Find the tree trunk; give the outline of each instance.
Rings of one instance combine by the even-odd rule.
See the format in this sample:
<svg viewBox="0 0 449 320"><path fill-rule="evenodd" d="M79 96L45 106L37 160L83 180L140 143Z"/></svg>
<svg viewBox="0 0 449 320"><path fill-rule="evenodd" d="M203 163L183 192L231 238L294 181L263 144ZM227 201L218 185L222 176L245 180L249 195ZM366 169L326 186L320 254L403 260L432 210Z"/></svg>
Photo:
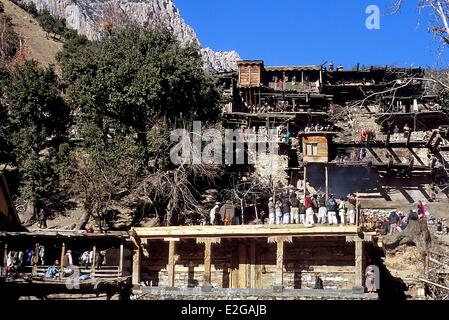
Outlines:
<svg viewBox="0 0 449 320"><path fill-rule="evenodd" d="M244 209L243 200L240 201L241 207L241 222L239 222L243 225L245 224L244 213Z"/></svg>
<svg viewBox="0 0 449 320"><path fill-rule="evenodd" d="M90 210L86 210L82 217L80 221L76 226L76 230L84 230L90 218L91 214L89 211Z"/></svg>
<svg viewBox="0 0 449 320"><path fill-rule="evenodd" d="M402 245L411 245L415 246L419 249L422 254L428 251L431 245L431 235L426 220L421 220L417 221L413 220L408 222L409 223L406 229L402 232L387 236L385 239L384 245L386 250L392 250Z"/></svg>

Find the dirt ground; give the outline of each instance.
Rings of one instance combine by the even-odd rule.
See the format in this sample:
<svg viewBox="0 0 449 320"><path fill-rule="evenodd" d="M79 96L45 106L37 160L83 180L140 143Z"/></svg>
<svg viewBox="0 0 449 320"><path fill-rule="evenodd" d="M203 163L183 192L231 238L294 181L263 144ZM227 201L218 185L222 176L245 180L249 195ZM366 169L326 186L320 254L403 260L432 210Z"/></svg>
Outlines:
<svg viewBox="0 0 449 320"><path fill-rule="evenodd" d="M10 1L8 0L3 0L5 13L11 17L14 29L23 39L25 43L30 49L32 58L38 61L41 65L46 66L51 64L56 65L56 60L55 55L62 50L63 43L46 37L46 33L39 25L35 19L25 11Z"/></svg>

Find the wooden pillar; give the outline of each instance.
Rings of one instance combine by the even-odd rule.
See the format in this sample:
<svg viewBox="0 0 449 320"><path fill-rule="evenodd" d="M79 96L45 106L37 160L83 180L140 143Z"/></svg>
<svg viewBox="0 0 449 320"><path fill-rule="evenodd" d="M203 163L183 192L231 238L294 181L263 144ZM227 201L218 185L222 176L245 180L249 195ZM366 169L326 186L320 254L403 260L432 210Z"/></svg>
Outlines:
<svg viewBox="0 0 449 320"><path fill-rule="evenodd" d="M239 242L239 255L238 276L238 288L248 288L247 279L248 281L247 274L247 269L248 265L247 260L247 248L245 243L242 239Z"/></svg>
<svg viewBox="0 0 449 320"><path fill-rule="evenodd" d="M364 252L363 247L364 249L364 244L363 239L362 239L358 236L347 236L346 239L347 242L354 242L355 246L355 259L354 282L354 289L359 289L365 287L363 286L364 270Z"/></svg>
<svg viewBox="0 0 449 320"><path fill-rule="evenodd" d="M268 243L276 243L277 245L276 262L276 271L274 283L274 287L277 288L283 288L283 280L284 258L284 243L287 242L292 243L292 237L272 237L268 238Z"/></svg>
<svg viewBox="0 0 449 320"><path fill-rule="evenodd" d="M167 263L168 281L167 286L170 287L174 287L175 285L175 271L176 261L177 259L175 254L176 248L176 242L180 241L180 239L170 238L168 239L163 239L168 242L169 242L168 265Z"/></svg>
<svg viewBox="0 0 449 320"><path fill-rule="evenodd" d="M3 263L3 267L7 268L5 267L7 267L7 263L8 249L8 245L6 242L4 245Z"/></svg>
<svg viewBox="0 0 449 320"><path fill-rule="evenodd" d="M140 285L141 279L141 263L142 251L141 242L137 239L133 237L131 239L135 246L134 248L133 255L132 279L132 284L135 285Z"/></svg>
<svg viewBox="0 0 449 320"><path fill-rule="evenodd" d="M204 284L211 284L211 276L212 254L212 244L217 244L221 243L221 239L219 238L197 238L197 244L203 244L205 245L204 258L204 274L203 281L204 279Z"/></svg>
<svg viewBox="0 0 449 320"><path fill-rule="evenodd" d="M62 278L64 267L65 248L65 244L64 242L62 243L61 254L60 267L59 278Z"/></svg>
<svg viewBox="0 0 449 320"><path fill-rule="evenodd" d="M204 283L211 284L211 249L212 245L211 242L207 242L205 243L204 262Z"/></svg>
<svg viewBox="0 0 449 320"><path fill-rule="evenodd" d="M326 191L325 189L326 195L326 201L328 200L330 192L329 189L329 171L328 173L329 168L329 164L327 162L325 165L325 185Z"/></svg>
<svg viewBox="0 0 449 320"><path fill-rule="evenodd" d="M308 164L304 163L304 176L303 178L304 182L303 180L304 190L304 195L306 195L307 191L307 165Z"/></svg>
<svg viewBox="0 0 449 320"><path fill-rule="evenodd" d="M124 273L123 267L124 261L124 247L123 240L120 245L120 253L119 270L119 276L122 277Z"/></svg>
<svg viewBox="0 0 449 320"><path fill-rule="evenodd" d="M92 279L95 278L96 259L96 252L97 254L96 244L94 244L92 250L93 254L91 268L91 277Z"/></svg>
<svg viewBox="0 0 449 320"><path fill-rule="evenodd" d="M408 135L406 145L408 147L410 143L411 139L412 133L411 131L408 131Z"/></svg>
<svg viewBox="0 0 449 320"><path fill-rule="evenodd" d="M35 276L38 274L38 262L34 263L33 261L35 256L39 257L39 243L35 243L35 247L34 254L32 260L32 275Z"/></svg>
<svg viewBox="0 0 449 320"><path fill-rule="evenodd" d="M357 288L359 287L363 287L363 240L359 239L355 241L355 287Z"/></svg>
<svg viewBox="0 0 449 320"><path fill-rule="evenodd" d="M254 238L252 241L251 239L250 256L250 287L254 289L257 288L257 283L256 264L256 241Z"/></svg>

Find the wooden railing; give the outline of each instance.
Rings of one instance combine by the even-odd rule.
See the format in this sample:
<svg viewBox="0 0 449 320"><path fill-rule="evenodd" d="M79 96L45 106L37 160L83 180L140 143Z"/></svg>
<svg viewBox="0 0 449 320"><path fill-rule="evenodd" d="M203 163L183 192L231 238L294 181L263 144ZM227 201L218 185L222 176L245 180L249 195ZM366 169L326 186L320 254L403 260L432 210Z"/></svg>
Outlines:
<svg viewBox="0 0 449 320"><path fill-rule="evenodd" d="M80 275L88 275L92 278L113 279L118 278L123 276L123 272L121 271L119 266L103 266L92 269L91 267L82 267L74 266L70 269L79 268ZM37 266L37 273L40 275L45 275L47 271L50 266ZM26 273L32 274L32 266L25 266ZM56 276L59 277L59 272L57 272Z"/></svg>
<svg viewBox="0 0 449 320"><path fill-rule="evenodd" d="M305 91L316 91L318 90L317 86L315 82L305 83L295 82L297 83L289 82L284 83L282 82L269 82L269 87L276 90L284 90Z"/></svg>

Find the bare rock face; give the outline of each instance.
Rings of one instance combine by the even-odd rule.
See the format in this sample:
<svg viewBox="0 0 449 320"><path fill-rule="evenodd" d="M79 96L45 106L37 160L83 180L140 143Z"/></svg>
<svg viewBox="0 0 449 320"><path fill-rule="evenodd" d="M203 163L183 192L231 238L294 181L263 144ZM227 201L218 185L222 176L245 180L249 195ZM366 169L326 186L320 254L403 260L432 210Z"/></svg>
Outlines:
<svg viewBox="0 0 449 320"><path fill-rule="evenodd" d="M222 52L216 52L209 48L205 48L200 50L204 61L206 70L211 71L223 72L235 70L237 69L237 61L240 60L240 57L236 51Z"/></svg>
<svg viewBox="0 0 449 320"><path fill-rule="evenodd" d="M165 24L176 36L181 43L185 45L191 43L199 43L196 35L194 31L184 20L181 16L179 11L175 6L172 0L22 0L23 3L34 3L39 11L47 10L53 15L60 18L65 18L68 26L69 27L76 30L81 34L85 35L91 40L97 40L101 37L101 33L123 23L145 26L157 23ZM224 71L235 70L237 66L236 61L240 58L236 52L215 52L208 48L200 50L205 62L205 68L210 71Z"/></svg>

